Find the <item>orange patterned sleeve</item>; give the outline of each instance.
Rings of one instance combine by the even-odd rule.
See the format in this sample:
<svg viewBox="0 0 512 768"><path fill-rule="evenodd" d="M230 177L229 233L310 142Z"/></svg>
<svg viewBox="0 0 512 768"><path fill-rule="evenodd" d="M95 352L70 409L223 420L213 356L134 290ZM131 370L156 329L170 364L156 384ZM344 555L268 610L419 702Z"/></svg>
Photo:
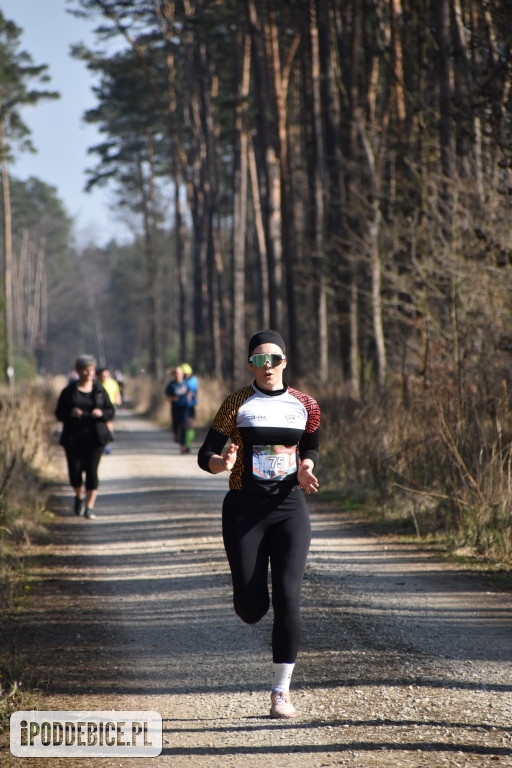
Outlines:
<svg viewBox="0 0 512 768"><path fill-rule="evenodd" d="M253 393L252 387L248 386L228 396L221 405L212 424L212 428L224 435L233 439L232 435L236 429L236 418L238 411L241 406Z"/></svg>

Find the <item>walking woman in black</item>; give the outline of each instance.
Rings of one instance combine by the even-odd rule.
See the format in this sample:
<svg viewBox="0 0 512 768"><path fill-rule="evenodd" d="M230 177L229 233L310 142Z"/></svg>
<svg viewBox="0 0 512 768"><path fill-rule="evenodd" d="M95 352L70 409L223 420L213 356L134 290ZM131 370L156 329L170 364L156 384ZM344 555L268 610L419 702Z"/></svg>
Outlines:
<svg viewBox="0 0 512 768"><path fill-rule="evenodd" d="M79 379L69 383L62 391L59 397L55 413L57 419L63 423L63 428L59 443L65 448L70 483L75 493L74 512L77 516L84 516L91 519L96 517L94 510L98 486L98 466L105 447L113 439L106 423L113 419L114 409L106 391L95 379L96 370L94 356L82 355L76 359L75 369ZM85 473L85 498L83 494L83 477Z"/></svg>
<svg viewBox="0 0 512 768"><path fill-rule="evenodd" d="M320 409L312 397L289 387L283 380L286 359L285 344L280 334L269 329L254 334L249 343L248 360L254 379L253 383L228 396L221 406L199 451L198 462L201 468L214 474L230 471L229 490L224 500L222 521L224 544L232 575L234 607L241 619L248 624L257 623L271 607L267 579L270 562L274 619L272 634L273 668L270 716L292 718L296 713L290 700L289 689L299 645L301 628L300 609L301 586L311 537L311 528L304 493L317 492L318 482L313 472L318 458ZM229 438L231 443L226 452L224 447Z"/></svg>

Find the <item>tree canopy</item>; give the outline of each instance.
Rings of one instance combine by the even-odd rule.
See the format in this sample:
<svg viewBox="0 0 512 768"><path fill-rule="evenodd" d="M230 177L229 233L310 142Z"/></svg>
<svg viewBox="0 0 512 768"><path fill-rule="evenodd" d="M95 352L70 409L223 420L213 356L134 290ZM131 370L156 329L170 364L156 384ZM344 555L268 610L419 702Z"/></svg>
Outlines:
<svg viewBox="0 0 512 768"><path fill-rule="evenodd" d="M481 0L362 0L217 1L74 0L76 12L98 20L98 51L79 52L100 78L97 107L86 118L99 124L106 141L91 151L99 158L89 183L115 179L117 194L143 216L146 200L158 214L145 219L147 241L153 227L167 227L168 244L140 265L148 271L148 292L157 291L154 276L167 259L179 290L173 293L175 324L179 347L195 359L203 373L239 378L245 347L239 342L260 325L278 326L289 339L291 365L299 375L308 371L312 361L321 379L341 378L357 397L368 374L381 381L404 364L411 371L422 368L428 337L449 356L456 345L460 354L473 337L474 318L490 313L489 289L499 269L501 283L509 281L508 191L510 186L510 122L511 12L503 1L490 6ZM152 356L163 354L169 341L154 296ZM113 57L101 53L101 40L114 36L125 44ZM143 194L142 151L154 188ZM499 310L490 319L495 337L504 331ZM488 277L475 298L475 277L483 271Z"/></svg>
<svg viewBox="0 0 512 768"><path fill-rule="evenodd" d="M108 305L124 305L123 316L136 315L141 348L133 356L158 378L171 360L190 358L200 372L238 382L244 375L245 338L259 326L276 326L287 336L291 372L305 376L313 370L319 382L337 381L357 399L372 380L382 386L396 375L427 375L442 363L460 378L466 362L491 345L500 360L506 355L510 261L508 210L511 152L510 88L512 13L503 0L490 5L482 0L296 0L255 2L251 0L71 0L73 12L97 21L96 49L75 48L75 53L96 76L96 105L84 118L99 127L103 140L92 148L87 186L109 185L135 228L133 246L109 248L96 260L108 273L96 279ZM123 324L114 326L109 320L107 347L130 349ZM123 258L138 277L122 279ZM134 294L114 295L120 280ZM103 43L115 38L115 51Z"/></svg>

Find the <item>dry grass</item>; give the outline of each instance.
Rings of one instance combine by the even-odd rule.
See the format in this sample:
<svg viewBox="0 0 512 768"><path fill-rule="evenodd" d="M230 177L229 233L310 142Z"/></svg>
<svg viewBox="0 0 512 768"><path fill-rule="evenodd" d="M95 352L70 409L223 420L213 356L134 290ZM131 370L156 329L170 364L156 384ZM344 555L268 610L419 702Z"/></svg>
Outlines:
<svg viewBox="0 0 512 768"><path fill-rule="evenodd" d="M44 535L43 519L45 507L45 498L42 490L44 474L48 466L51 413L49 407L51 392L41 385L30 386L21 386L13 400L7 390L0 394L0 610L11 609L20 593L20 582L33 538Z"/></svg>
<svg viewBox="0 0 512 768"><path fill-rule="evenodd" d="M327 393L322 403L325 424L320 472L323 488L363 501L389 520L407 523L410 531L420 537L441 535L453 549L472 553L474 557L510 570L512 555L512 417L509 388L502 379L493 386L479 386L477 377L467 377L467 383L457 387L452 379L439 377L433 382L408 380L406 389L399 380L384 393L368 392L362 403L344 400L340 393Z"/></svg>
<svg viewBox="0 0 512 768"><path fill-rule="evenodd" d="M26 578L30 565L31 545L34 540L40 541L46 534L45 485L49 468L51 422L51 408L54 404L54 390L43 383L20 386L13 399L7 389L0 392L0 616L20 607L28 589ZM34 683L30 678L30 669L26 660L20 660L16 649L6 645L0 649L0 730L7 725L10 714L14 710L31 706L34 700Z"/></svg>

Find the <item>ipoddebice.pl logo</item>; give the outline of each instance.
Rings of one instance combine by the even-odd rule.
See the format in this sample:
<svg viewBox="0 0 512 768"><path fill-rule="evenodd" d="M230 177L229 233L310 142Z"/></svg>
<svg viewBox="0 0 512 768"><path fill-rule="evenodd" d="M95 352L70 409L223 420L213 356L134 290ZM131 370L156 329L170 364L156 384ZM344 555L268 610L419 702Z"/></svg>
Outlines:
<svg viewBox="0 0 512 768"><path fill-rule="evenodd" d="M162 752L162 716L153 711L19 711L12 714L10 720L10 751L14 757L45 757L72 756L95 757L114 756L137 757L156 757Z"/></svg>

